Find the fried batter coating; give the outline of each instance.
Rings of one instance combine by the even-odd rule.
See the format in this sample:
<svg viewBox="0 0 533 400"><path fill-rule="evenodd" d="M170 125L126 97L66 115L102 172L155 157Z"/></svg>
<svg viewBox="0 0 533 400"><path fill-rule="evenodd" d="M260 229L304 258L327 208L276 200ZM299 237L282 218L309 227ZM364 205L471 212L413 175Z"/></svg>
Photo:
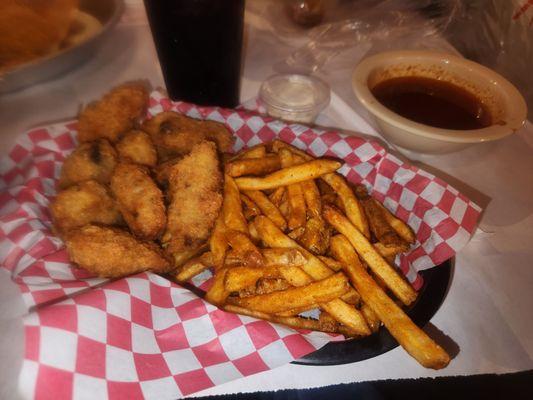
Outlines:
<svg viewBox="0 0 533 400"><path fill-rule="evenodd" d="M154 168L154 176L155 180L161 187L166 188L168 187L169 181L170 172L172 171L172 167L180 161L180 158L173 158L161 163Z"/></svg>
<svg viewBox="0 0 533 400"><path fill-rule="evenodd" d="M191 118L178 113L169 111L161 113L146 121L143 126L143 129L150 134L158 151L159 156L164 160L189 153L194 146L205 140L215 141L220 152L227 152L231 151L233 144L233 136L222 123L211 121L202 121Z"/></svg>
<svg viewBox="0 0 533 400"><path fill-rule="evenodd" d="M50 210L54 227L60 236L70 230L92 223L96 223L106 225L113 225L123 223L122 217L113 198L109 194L106 187L93 180L89 180L72 186L60 192L50 206Z"/></svg>
<svg viewBox="0 0 533 400"><path fill-rule="evenodd" d="M95 180L101 183L105 184L109 182L112 172L117 162L117 155L115 150L106 139L100 139L99 140L80 144L65 160L62 169L59 181L59 188L66 188L76 183L88 180Z"/></svg>
<svg viewBox="0 0 533 400"><path fill-rule="evenodd" d="M117 201L120 210L130 229L135 235L144 239L152 240L157 238L163 232L166 222L165 206L163 200L163 194L149 175L147 168L136 164L128 163L119 163L115 169L111 178L110 188Z"/></svg>
<svg viewBox="0 0 533 400"><path fill-rule="evenodd" d="M115 87L100 100L88 104L81 112L79 116L78 131L78 138L80 142L91 141L100 138L105 138L115 143L118 140L120 135L134 128L135 123L143 116L148 104L148 93L146 89L143 85L136 83L128 83Z"/></svg>
<svg viewBox="0 0 533 400"><path fill-rule="evenodd" d="M186 156L172 167L169 178L169 190L170 204L168 210L168 217L167 228L162 240L168 252L174 256L176 266L180 265L198 253L208 238L218 215L222 204L222 174L215 144L211 142L205 141L193 147L190 154Z"/></svg>
<svg viewBox="0 0 533 400"><path fill-rule="evenodd" d="M133 130L128 132L119 140L115 146L120 159L143 165L150 167L155 167L157 163L157 153L150 137L147 133L139 130Z"/></svg>
<svg viewBox="0 0 533 400"><path fill-rule="evenodd" d="M71 231L66 235L65 242L71 261L90 272L99 276L112 278L124 276L148 270L161 273L167 272L171 264L162 251L155 243L142 241L135 238L127 232L117 228L103 227L92 225L87 225L81 228Z"/></svg>

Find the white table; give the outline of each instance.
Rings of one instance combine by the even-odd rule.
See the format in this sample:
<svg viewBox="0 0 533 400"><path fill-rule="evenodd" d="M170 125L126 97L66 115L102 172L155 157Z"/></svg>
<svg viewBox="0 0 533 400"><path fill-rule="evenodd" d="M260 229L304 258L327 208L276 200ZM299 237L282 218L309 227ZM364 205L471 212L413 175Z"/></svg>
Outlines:
<svg viewBox="0 0 533 400"><path fill-rule="evenodd" d="M453 342L451 347L460 351L445 370L435 371L422 368L400 348L364 362L337 366L319 367L288 365L206 390L197 394L201 395L290 388L308 388L340 383L370 380L512 372L533 368L533 269L531 265L533 253L533 127L529 122L521 131L501 141L475 146L453 154L437 156L406 154L414 163L444 179L485 208L479 229L471 241L456 258L453 280L446 300L431 322L430 332L434 337L447 336L441 343ZM147 23L139 1L130 0L126 16L105 44L87 63L54 80L0 98L0 156L5 155L13 145L18 135L31 127L45 123L74 117L81 104L97 98L111 87L121 82L140 78L149 80L154 87L162 85L163 81ZM26 311L17 288L3 269L0 278L0 398L17 398L17 378L23 355L23 333L21 317ZM291 47L277 39L257 15L247 13L247 41L241 97L243 101L255 96L262 80L273 72L272 67L290 53ZM331 104L318 119L318 123L377 136L371 121L354 98L349 85L351 70L362 54L351 52L343 55L345 68L324 69L322 76L331 86L333 95Z"/></svg>

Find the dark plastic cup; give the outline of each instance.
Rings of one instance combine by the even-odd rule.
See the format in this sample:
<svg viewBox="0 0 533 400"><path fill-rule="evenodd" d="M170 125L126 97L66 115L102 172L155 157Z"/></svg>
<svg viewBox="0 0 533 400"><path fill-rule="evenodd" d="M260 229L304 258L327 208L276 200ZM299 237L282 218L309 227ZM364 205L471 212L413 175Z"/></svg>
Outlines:
<svg viewBox="0 0 533 400"><path fill-rule="evenodd" d="M239 103L244 11L244 0L144 0L146 10L168 93L171 99L190 102L201 105L210 105L226 107L236 107Z"/></svg>

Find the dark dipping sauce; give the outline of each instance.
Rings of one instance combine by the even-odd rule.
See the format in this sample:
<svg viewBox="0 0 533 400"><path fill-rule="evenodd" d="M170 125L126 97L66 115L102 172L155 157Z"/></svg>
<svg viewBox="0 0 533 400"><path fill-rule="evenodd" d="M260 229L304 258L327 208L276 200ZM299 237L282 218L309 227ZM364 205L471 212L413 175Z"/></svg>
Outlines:
<svg viewBox="0 0 533 400"><path fill-rule="evenodd" d="M370 90L381 104L398 114L413 121L438 128L457 130L469 130L485 128L491 125L492 119L490 114L480 99L468 91L458 86L448 82L430 78L411 76L413 77L401 77L385 80L379 83Z"/></svg>

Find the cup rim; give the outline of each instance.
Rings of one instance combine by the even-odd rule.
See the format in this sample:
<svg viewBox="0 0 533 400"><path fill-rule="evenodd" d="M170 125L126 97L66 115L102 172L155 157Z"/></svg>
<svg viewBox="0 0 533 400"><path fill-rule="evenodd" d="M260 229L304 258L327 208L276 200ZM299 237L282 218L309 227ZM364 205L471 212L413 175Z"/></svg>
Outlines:
<svg viewBox="0 0 533 400"><path fill-rule="evenodd" d="M390 51L373 55L362 60L355 68L352 75L352 87L356 96L366 109L377 118L391 125L419 136L443 141L459 143L472 143L496 140L511 134L520 128L524 124L527 117L527 107L524 99L516 87L498 73L486 67L472 61L447 53L428 51ZM465 73L475 74L492 84L502 95L507 106L512 105L512 107L506 107L505 123L474 130L457 130L438 128L413 121L398 114L381 104L374 96L368 86L368 79L371 73L381 67L403 62L413 62L417 60L433 62L437 65L453 64L464 69Z"/></svg>

